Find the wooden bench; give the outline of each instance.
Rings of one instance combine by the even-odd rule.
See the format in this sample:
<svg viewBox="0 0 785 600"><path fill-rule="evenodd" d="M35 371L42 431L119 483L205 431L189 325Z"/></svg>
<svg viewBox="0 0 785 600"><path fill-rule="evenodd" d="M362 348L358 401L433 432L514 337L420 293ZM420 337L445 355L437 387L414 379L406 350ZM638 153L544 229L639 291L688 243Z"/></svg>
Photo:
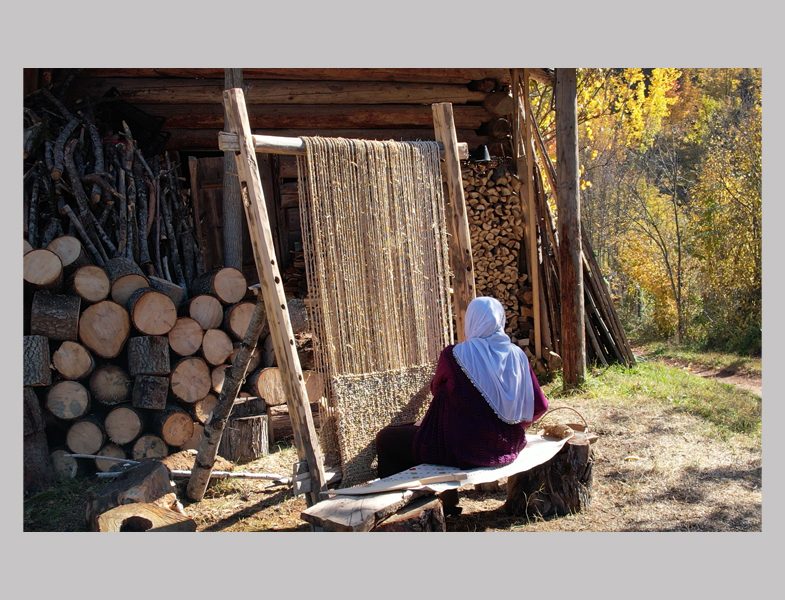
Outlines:
<svg viewBox="0 0 785 600"><path fill-rule="evenodd" d="M591 502L592 458L591 445L599 438L594 434L576 430L558 453L546 462L531 469L508 476L505 510L509 515L547 518L570 514L588 506ZM433 491L404 489L363 495L335 495L312 506L301 513L301 518L310 524L313 531L446 531L442 502Z"/></svg>

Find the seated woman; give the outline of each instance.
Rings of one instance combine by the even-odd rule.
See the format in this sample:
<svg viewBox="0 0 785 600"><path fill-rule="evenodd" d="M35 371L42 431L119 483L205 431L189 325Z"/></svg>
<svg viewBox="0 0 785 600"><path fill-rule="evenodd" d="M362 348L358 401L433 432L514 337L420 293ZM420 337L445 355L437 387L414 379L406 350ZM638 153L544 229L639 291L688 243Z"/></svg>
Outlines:
<svg viewBox="0 0 785 600"><path fill-rule="evenodd" d="M510 341L504 330L506 319L504 309L499 301L490 297L477 297L468 306L465 319L466 342L446 347L441 353L431 385L433 399L423 420L415 424L384 427L376 436L379 478L384 478L422 463L451 466L463 469L501 466L513 462L526 444L525 429L547 411L548 405L524 352ZM456 493L451 504L458 504Z"/></svg>

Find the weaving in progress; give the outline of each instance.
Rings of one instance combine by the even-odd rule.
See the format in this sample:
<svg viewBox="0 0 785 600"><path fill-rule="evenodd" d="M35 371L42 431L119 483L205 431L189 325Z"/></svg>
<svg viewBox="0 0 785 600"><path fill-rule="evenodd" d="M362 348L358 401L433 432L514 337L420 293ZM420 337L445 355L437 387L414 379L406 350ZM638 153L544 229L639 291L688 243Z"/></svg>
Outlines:
<svg viewBox="0 0 785 600"><path fill-rule="evenodd" d="M326 380L326 418L322 419L320 441L326 460L340 460L343 485L362 483L375 477L375 434L386 425L412 422L423 416L430 400L429 385L441 350L453 340L448 251L438 143L432 142L402 142L303 137L308 153L298 157L301 222L317 367Z"/></svg>

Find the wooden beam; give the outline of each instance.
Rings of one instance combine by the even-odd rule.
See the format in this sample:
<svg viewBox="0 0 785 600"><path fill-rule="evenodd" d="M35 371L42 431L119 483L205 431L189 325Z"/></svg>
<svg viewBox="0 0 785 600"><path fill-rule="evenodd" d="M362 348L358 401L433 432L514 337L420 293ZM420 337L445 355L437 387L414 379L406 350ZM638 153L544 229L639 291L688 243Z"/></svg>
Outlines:
<svg viewBox="0 0 785 600"><path fill-rule="evenodd" d="M289 137L258 135L252 135L255 152L291 155L304 155L306 152L305 142L299 137ZM235 151L239 146L236 135L228 132L220 132L218 136L218 142L219 148L225 151ZM469 158L468 144L464 143L456 144L458 159L465 159ZM440 149L443 156L444 154L444 144L440 142Z"/></svg>
<svg viewBox="0 0 785 600"><path fill-rule="evenodd" d="M561 300L561 330L563 369L563 382L565 389L581 388L585 380L586 363L584 309L583 270L580 213L580 177L579 173L576 69L556 69L556 133L557 137L558 209Z"/></svg>
<svg viewBox="0 0 785 600"><path fill-rule="evenodd" d="M322 453L317 439L301 366L297 352L276 255L262 186L242 89L234 88L223 93L231 131L236 134L239 142L239 150L235 156L252 246L275 353L285 390L299 460L307 462L311 479L311 490L306 496L306 501L309 506L320 502L319 492L326 489L326 483Z"/></svg>
<svg viewBox="0 0 785 600"><path fill-rule="evenodd" d="M470 235L463 188L456 133L453 120L452 105L448 103L437 103L432 106L436 139L444 146L444 157L442 165L442 171L445 182L446 198L448 202L447 217L450 263L453 273L453 301L457 332L457 339L459 343L465 340L465 314L469 303L476 297L476 293Z"/></svg>
<svg viewBox="0 0 785 600"><path fill-rule="evenodd" d="M243 246L242 230L244 226L243 219L243 208L235 160L232 152L224 151L223 165L224 169L223 178L222 210L223 222L223 248L224 266L242 270L243 262ZM224 89L243 88L243 76L242 69L225 69ZM228 117L224 106L222 114L224 129L229 130Z"/></svg>

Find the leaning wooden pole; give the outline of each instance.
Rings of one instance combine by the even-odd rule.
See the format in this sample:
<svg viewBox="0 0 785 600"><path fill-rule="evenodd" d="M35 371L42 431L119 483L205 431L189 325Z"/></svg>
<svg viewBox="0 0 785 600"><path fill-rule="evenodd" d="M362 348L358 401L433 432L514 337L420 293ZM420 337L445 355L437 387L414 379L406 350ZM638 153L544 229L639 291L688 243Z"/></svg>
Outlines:
<svg viewBox="0 0 785 600"><path fill-rule="evenodd" d="M231 366L226 370L224 382L217 402L214 408L210 422L205 425L195 462L189 478L186 492L191 499L197 501L202 499L209 483L223 432L240 388L246 376L251 356L257 345L259 337L267 321L263 300L259 297L239 350Z"/></svg>
<svg viewBox="0 0 785 600"><path fill-rule="evenodd" d="M561 330L563 369L563 382L565 389L579 388L584 384L586 367L583 276L580 211L580 184L578 148L576 69L560 69L556 70L556 132L558 187L557 197L558 207L561 302Z"/></svg>
<svg viewBox="0 0 785 600"><path fill-rule="evenodd" d="M271 229L264 197L244 95L242 89L224 90L224 102L229 118L230 130L238 136L239 150L235 155L241 191L256 265L275 354L282 377L299 459L307 463L311 482L310 490L306 495L306 503L310 506L319 502L321 491L327 490L322 453L317 439L300 362L297 353L277 258L275 254Z"/></svg>
<svg viewBox="0 0 785 600"><path fill-rule="evenodd" d="M223 266L232 267L242 270L242 253L243 204L237 174L237 169L233 153L225 151L223 159L223 197L222 201L223 213L222 220L223 224L222 235ZM225 69L225 90L243 87L242 69ZM228 129L228 117L225 110L225 128Z"/></svg>
<svg viewBox="0 0 785 600"><path fill-rule="evenodd" d="M465 340L464 322L467 306L476 295L474 271L469 228L462 181L457 139L451 103L437 103L432 105L434 122L435 138L444 146L444 154L442 168L448 204L447 224L448 228L450 265L453 272L453 302L456 324L456 336L459 343Z"/></svg>

